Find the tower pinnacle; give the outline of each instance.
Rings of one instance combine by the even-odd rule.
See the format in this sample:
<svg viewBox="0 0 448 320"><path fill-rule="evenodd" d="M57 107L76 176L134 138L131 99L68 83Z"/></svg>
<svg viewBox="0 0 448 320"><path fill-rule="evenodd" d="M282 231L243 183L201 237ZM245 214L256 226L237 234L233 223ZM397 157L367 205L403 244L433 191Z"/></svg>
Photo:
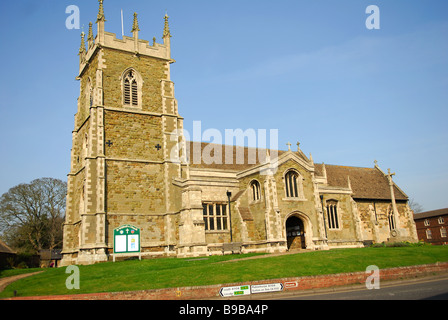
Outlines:
<svg viewBox="0 0 448 320"><path fill-rule="evenodd" d="M134 13L133 27L132 28L131 32L140 31L137 17L137 13Z"/></svg>
<svg viewBox="0 0 448 320"><path fill-rule="evenodd" d="M91 49L89 48L93 45L94 39L92 28L92 22L89 22L89 28L87 40L88 40L88 48Z"/></svg>
<svg viewBox="0 0 448 320"><path fill-rule="evenodd" d="M85 43L85 34L83 31L81 34L81 44L79 50L79 54L81 57L84 53L85 55L86 50Z"/></svg>
<svg viewBox="0 0 448 320"><path fill-rule="evenodd" d="M165 20L164 27L163 38L171 38L171 36L169 26L169 21L168 23L169 16L166 14L165 13L164 20Z"/></svg>
<svg viewBox="0 0 448 320"><path fill-rule="evenodd" d="M105 0L99 0L99 12L97 18L97 22L101 21L105 22L106 21L104 13L103 2Z"/></svg>

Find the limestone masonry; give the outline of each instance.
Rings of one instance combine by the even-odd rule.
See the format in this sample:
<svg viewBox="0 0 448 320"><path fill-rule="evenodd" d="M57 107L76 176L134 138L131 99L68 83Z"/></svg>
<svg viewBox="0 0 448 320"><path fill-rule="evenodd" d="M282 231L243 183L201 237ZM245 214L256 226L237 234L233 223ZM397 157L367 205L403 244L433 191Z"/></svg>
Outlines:
<svg viewBox="0 0 448 320"><path fill-rule="evenodd" d="M216 145L186 141L182 135L183 123L174 94L174 84L170 78L170 65L175 62L171 57L171 35L166 14L162 42L139 40L138 14L134 14L133 36L117 40L116 35L105 31L105 19L102 0L100 2L95 38L90 23L87 41L83 32L79 53L80 61L79 73L80 91L72 141L71 168L68 177L68 189L62 265L89 264L111 260L113 252L113 230L127 223L141 229L141 257L170 256L187 257L238 252L282 252L294 249L326 249L345 247L359 247L373 242L394 241L417 241L416 229L407 196L392 180L393 173L384 173L375 162L374 168L364 168L318 164L300 150L299 143L296 151L285 151ZM220 154L233 157L233 162L208 160Z"/></svg>

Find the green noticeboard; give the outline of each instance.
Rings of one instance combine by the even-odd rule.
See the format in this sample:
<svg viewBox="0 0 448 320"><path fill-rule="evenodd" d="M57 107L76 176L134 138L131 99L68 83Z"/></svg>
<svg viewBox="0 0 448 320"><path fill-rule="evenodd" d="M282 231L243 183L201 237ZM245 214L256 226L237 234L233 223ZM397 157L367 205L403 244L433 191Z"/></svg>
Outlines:
<svg viewBox="0 0 448 320"><path fill-rule="evenodd" d="M140 247L140 229L134 226L130 225L124 225L114 230L114 254L127 253L140 253L141 248Z"/></svg>

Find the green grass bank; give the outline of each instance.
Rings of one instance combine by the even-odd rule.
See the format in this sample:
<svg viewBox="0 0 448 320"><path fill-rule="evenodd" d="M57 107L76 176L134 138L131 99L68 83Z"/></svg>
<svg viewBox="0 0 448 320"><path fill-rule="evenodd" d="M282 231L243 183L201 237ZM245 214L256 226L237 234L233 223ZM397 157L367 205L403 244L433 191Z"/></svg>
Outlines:
<svg viewBox="0 0 448 320"><path fill-rule="evenodd" d="M443 262L448 262L448 246L420 246L416 247L390 247L347 249L336 249L328 251L318 251L251 259L240 259L255 256L254 254L242 255L213 256L205 258L189 259L168 258L111 262L87 266L79 266L80 274L80 290L68 290L65 283L70 274L65 274L66 268L50 269L42 269L43 273L20 280L10 285L0 294L0 298L13 297L15 289L19 296L54 295L145 290L176 287L198 286L290 277L295 277L364 271L368 265L377 265L380 269ZM0 277L15 275L18 271L12 270L0 271ZM37 271L40 269L30 269L30 271Z"/></svg>

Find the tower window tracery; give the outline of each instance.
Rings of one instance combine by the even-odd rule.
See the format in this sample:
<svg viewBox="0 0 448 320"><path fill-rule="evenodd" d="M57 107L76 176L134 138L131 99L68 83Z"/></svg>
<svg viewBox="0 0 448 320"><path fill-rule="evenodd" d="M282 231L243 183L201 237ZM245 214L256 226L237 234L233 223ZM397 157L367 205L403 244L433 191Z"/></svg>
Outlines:
<svg viewBox="0 0 448 320"><path fill-rule="evenodd" d="M124 105L133 106L139 106L138 82L136 75L136 74L133 70L129 70L126 74L124 78L124 95L123 99Z"/></svg>

